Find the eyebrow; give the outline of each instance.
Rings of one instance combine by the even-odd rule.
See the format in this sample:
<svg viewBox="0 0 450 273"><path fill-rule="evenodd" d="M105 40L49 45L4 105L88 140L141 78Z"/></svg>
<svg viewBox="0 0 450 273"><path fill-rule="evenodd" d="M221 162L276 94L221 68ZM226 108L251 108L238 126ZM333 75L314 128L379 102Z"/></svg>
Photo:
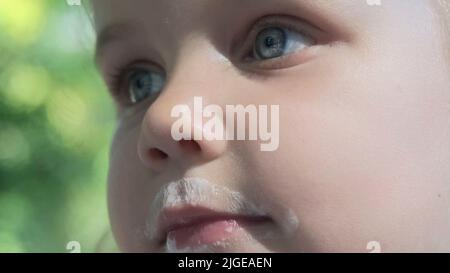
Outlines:
<svg viewBox="0 0 450 273"><path fill-rule="evenodd" d="M97 35L95 50L95 62L98 64L101 58L102 57L107 46L115 41L121 40L128 36L130 36L135 28L135 23L129 22L123 22L119 23L108 25L100 30Z"/></svg>

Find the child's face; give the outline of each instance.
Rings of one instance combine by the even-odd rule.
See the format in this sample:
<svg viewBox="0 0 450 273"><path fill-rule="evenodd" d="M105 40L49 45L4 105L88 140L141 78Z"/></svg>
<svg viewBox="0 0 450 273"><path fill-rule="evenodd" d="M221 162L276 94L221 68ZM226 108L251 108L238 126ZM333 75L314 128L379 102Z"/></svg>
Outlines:
<svg viewBox="0 0 450 273"><path fill-rule="evenodd" d="M112 226L120 247L126 251L204 250L225 251L365 251L369 241L378 241L382 251L450 250L449 200L450 172L450 87L448 64L444 59L441 27L426 0L381 0L381 5L370 5L365 0L248 0L240 1L218 0L97 0L93 3L99 35L98 62L119 106L119 123L112 146L109 180L109 203ZM176 118L170 116L172 108L180 104L193 105L194 96L202 97L203 105L216 104L225 109L225 105L279 105L279 148L274 151L260 151L260 141L212 140L175 141L171 136L171 128ZM270 39L289 45L289 50L279 49L268 50ZM170 233L167 226L155 233L156 218L175 229ZM254 215L246 201L260 208L261 215ZM161 91L158 86L165 77L165 83ZM130 91L135 98L135 104L129 99ZM123 73L117 80L110 76Z"/></svg>

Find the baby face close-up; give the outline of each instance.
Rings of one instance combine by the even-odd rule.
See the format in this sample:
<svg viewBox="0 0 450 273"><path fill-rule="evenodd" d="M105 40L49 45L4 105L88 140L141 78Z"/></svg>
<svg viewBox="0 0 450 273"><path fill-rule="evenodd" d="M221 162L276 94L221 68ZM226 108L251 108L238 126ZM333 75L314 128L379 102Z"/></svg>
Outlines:
<svg viewBox="0 0 450 273"><path fill-rule="evenodd" d="M111 149L108 188L109 215L114 235L121 250L130 252L368 252L374 245L382 252L413 251L450 251L450 80L445 21L447 3L443 1L411 0L383 0L377 5L363 0L138 0L92 0L97 34L97 64L117 105L118 123ZM266 115L269 119L266 124L260 122L258 136L252 140L189 137L197 132L205 133L208 114L183 122L189 129L181 139L174 138L173 127L177 120L174 109L182 104L197 115L199 98L203 107L213 105L225 113L215 120L228 131L230 126L225 109L231 105L256 106L259 121ZM251 135L250 117L243 130ZM271 139L264 138L261 127L271 134ZM270 142L271 149L261 149Z"/></svg>

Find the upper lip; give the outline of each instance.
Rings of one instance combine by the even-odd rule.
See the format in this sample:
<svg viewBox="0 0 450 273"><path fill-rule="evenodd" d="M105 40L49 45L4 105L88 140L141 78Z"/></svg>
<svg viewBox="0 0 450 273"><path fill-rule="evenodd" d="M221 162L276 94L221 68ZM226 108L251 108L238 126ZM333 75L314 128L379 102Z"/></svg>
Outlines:
<svg viewBox="0 0 450 273"><path fill-rule="evenodd" d="M212 184L205 179L197 178L184 178L177 181L172 182L164 186L156 197L152 205L150 216L147 223L149 237L155 244L160 245L164 243L169 232L176 229L207 221L234 219L259 220L267 220L268 216L258 207L248 200L241 194L220 186Z"/></svg>

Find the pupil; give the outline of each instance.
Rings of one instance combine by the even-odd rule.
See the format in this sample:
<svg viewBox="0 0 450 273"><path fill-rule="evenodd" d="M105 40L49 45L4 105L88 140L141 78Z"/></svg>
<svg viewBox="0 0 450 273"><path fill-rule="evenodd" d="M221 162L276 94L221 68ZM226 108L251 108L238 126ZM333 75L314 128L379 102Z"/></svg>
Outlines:
<svg viewBox="0 0 450 273"><path fill-rule="evenodd" d="M276 44L275 39L271 36L270 36L265 39L265 43L267 47L272 47Z"/></svg>
<svg viewBox="0 0 450 273"><path fill-rule="evenodd" d="M137 82L137 88L142 88L144 84L143 83L142 79L139 79Z"/></svg>
<svg viewBox="0 0 450 273"><path fill-rule="evenodd" d="M254 53L261 59L266 59L275 58L283 55L286 42L286 35L282 28L275 27L270 27L272 28L267 28L261 31L257 37L254 46Z"/></svg>
<svg viewBox="0 0 450 273"><path fill-rule="evenodd" d="M151 79L147 73L143 72L139 74L137 79L136 82L136 87L139 89L145 88L151 86Z"/></svg>

